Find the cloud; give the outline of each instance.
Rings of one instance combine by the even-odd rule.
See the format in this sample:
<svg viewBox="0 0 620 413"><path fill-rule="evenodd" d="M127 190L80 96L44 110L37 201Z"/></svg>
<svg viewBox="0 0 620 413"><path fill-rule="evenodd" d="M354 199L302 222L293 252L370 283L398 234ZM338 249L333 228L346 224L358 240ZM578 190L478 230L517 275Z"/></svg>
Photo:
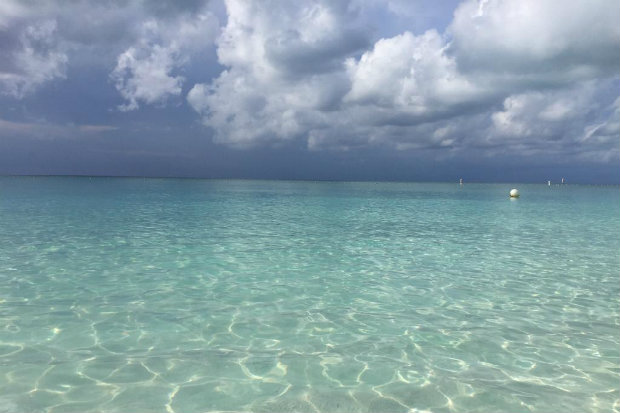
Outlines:
<svg viewBox="0 0 620 413"><path fill-rule="evenodd" d="M63 79L66 75L67 56L63 49L62 43L56 42L54 37L57 30L56 20L39 20L19 28L13 36L6 34L6 41L11 47L0 52L0 56L5 63L0 64L0 94L8 95L17 98L22 98L33 91L42 84L55 79Z"/></svg>
<svg viewBox="0 0 620 413"><path fill-rule="evenodd" d="M0 93L5 103L32 98L41 87L60 80L93 98L128 112L147 105L164 106L172 102L178 105L173 117L185 110L182 97L209 130L204 134L219 143L238 148L273 146L346 151L364 147L403 151L431 151L442 156L493 156L510 153L574 157L586 156L595 160L615 159L619 144L614 135L618 129L617 93L620 75L620 28L616 21L620 6L616 1L465 0L456 7L454 2L430 3L396 0L310 0L302 2L279 0L198 0L163 2L156 0L96 2L92 0L29 2L7 0L0 2ZM16 120L16 104L0 115Z"/></svg>
<svg viewBox="0 0 620 413"><path fill-rule="evenodd" d="M162 103L169 94L178 94L176 86L184 79L178 74L194 56L212 46L219 26L210 1L206 0L189 0L170 2L154 0L101 2L90 0L52 0L41 2L27 2L12 0L0 1L0 94L20 99L37 91L39 87L54 80L66 78L67 73L117 65L114 81L126 99L126 107L137 106L140 101ZM150 93L145 89L153 87L157 89Z"/></svg>
<svg viewBox="0 0 620 413"><path fill-rule="evenodd" d="M617 2L603 0L594 5L584 1L571 2L522 0L467 0L457 7L452 21L443 33L433 29L417 34L407 31L392 37L370 39L367 26L372 17L363 14L379 6L374 1L370 9L359 1L333 4L317 0L302 4L278 1L227 0L226 4L228 16L227 24L217 42L219 63L227 68L210 83L196 84L186 97L190 106L201 115L203 123L214 131L216 141L236 147L246 147L300 142L315 150L330 148L345 150L361 146L386 146L401 150L440 149L450 154L480 151L490 155L510 151L525 154L547 150L572 152L576 148L585 151L613 151L618 145L585 138L579 133L610 101L609 84L616 85L620 63L620 33L615 21ZM397 10L401 3L390 2L383 5L387 11ZM614 126L613 121L601 120L600 124Z"/></svg>
<svg viewBox="0 0 620 413"><path fill-rule="evenodd" d="M600 96L597 92L600 85L590 82L567 89L528 92L509 96L503 101L503 110L494 112L491 116L494 136L523 138L535 135L539 139L545 137L552 139L567 138L576 133L574 129L575 123L579 124L603 109L598 103Z"/></svg>
<svg viewBox="0 0 620 413"><path fill-rule="evenodd" d="M18 137L38 139L75 138L97 134L118 129L117 127L109 125L95 125L85 124L81 125L71 124L56 124L44 121L32 122L18 122L7 120L0 118L0 137Z"/></svg>
<svg viewBox="0 0 620 413"><path fill-rule="evenodd" d="M508 79L514 82L520 80L526 84L566 83L606 75L618 74L620 53L618 48L620 37L620 27L617 23L617 16L620 12L620 4L613 0L601 0L594 2L586 0L578 0L567 2L559 0L547 1L525 0L466 0L455 11L453 21L448 30L451 37L450 51L456 56L460 70L467 73L488 76L504 81Z"/></svg>
<svg viewBox="0 0 620 413"><path fill-rule="evenodd" d="M373 50L363 54L359 60L351 59L347 60L347 71L352 82L351 91L344 97L345 102L369 104L401 110L420 115L432 112L441 112L452 106L478 99L485 93L483 88L473 84L458 72L455 60L445 53L443 39L436 31L431 30L419 36L415 36L409 32L387 39L381 39L375 43Z"/></svg>
<svg viewBox="0 0 620 413"><path fill-rule="evenodd" d="M227 24L218 40L218 57L221 64L230 67L209 85L197 84L188 95L188 103L203 116L204 123L215 130L217 141L240 147L250 146L263 142L289 141L306 136L309 130L329 123L329 112L335 110L350 87L345 71L345 59L364 49L369 43L366 33L354 24L358 17L356 9L346 2L316 1L304 4L281 1L262 2L245 0L230 0L226 2L228 16Z"/></svg>
<svg viewBox="0 0 620 413"><path fill-rule="evenodd" d="M217 19L210 13L194 15L191 19L184 15L171 21L162 21L154 19L150 19L143 23L140 37L135 45L130 47L118 56L116 66L110 76L117 90L127 102L119 106L119 110L126 111L139 109L139 102L150 104L163 104L170 96L180 96L184 77L175 73L196 53L203 51L213 43L218 25Z"/></svg>
<svg viewBox="0 0 620 413"><path fill-rule="evenodd" d="M618 137L620 134L620 98L617 98L612 105L606 108L603 112L603 116L593 123L586 124L581 135L578 140L584 147L593 149L583 152L582 157L587 160L602 161L618 161L620 158L620 149L617 143Z"/></svg>
<svg viewBox="0 0 620 413"><path fill-rule="evenodd" d="M142 51L133 47L128 49L118 57L117 65L110 77L114 81L116 88L127 102L119 106L120 110L125 111L138 109L140 101L148 104L164 102L169 95L178 96L181 92L181 86L184 79L180 76L171 76L171 72L178 65L175 50L155 45L147 51Z"/></svg>
<svg viewBox="0 0 620 413"><path fill-rule="evenodd" d="M483 134L492 155L515 153L521 155L541 155L552 156L558 159L566 158L591 161L606 162L620 158L620 152L617 141L617 136L620 132L619 123L618 99L613 105L605 105L605 95L610 87L617 87L617 82L597 82L591 81L570 88L555 90L528 92L507 97L503 104L503 109L492 113L490 124Z"/></svg>

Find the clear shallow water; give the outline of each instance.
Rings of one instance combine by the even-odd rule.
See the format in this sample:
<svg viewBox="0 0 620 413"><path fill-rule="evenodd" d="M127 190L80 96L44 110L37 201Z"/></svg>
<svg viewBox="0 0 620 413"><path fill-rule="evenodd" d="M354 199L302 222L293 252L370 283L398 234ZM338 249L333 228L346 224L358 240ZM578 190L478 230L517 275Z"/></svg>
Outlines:
<svg viewBox="0 0 620 413"><path fill-rule="evenodd" d="M89 178L0 178L0 412L145 412L258 411L357 412L456 411L479 412L620 411L620 193L617 187L519 185L521 199L509 200L510 185L359 183L336 183Z"/></svg>

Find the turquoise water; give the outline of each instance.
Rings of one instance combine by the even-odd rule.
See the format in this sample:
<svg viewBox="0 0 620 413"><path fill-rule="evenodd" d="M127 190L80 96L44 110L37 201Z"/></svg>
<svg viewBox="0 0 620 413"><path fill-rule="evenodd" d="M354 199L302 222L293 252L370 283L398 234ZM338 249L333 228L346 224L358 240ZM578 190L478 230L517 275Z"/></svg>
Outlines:
<svg viewBox="0 0 620 413"><path fill-rule="evenodd" d="M0 412L201 412L205 411L340 412L551 412L620 412L620 192L617 187L520 185L521 199L507 198L512 185L375 183L338 183L145 179L0 177Z"/></svg>

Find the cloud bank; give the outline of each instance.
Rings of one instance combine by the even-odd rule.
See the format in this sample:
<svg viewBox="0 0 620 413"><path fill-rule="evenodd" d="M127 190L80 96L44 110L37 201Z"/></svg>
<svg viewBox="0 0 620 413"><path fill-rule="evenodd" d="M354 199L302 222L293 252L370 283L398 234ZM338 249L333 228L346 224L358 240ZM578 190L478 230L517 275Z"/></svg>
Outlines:
<svg viewBox="0 0 620 413"><path fill-rule="evenodd" d="M199 124L204 137L226 147L245 149L293 148L311 153L356 151L422 154L430 159L526 157L604 163L620 160L620 113L618 95L620 83L620 3L614 0L544 0L470 0L435 3L395 0L309 0L297 3L286 0L192 0L165 2L154 0L97 2L90 0L31 2L7 0L0 2L0 99L11 104L11 110L0 110L0 132L26 134L26 124L49 125L100 124L123 130L107 118L117 116L140 123L145 112L183 124L177 136ZM82 84L80 94L113 97L114 101L93 119L47 119L47 114L15 109L52 89L69 89ZM95 75L100 88L91 87ZM81 132L81 128L72 128L71 136Z"/></svg>
<svg viewBox="0 0 620 413"><path fill-rule="evenodd" d="M217 41L219 62L226 68L213 82L196 84L186 97L190 105L201 115L203 123L214 130L216 141L237 147L302 142L312 149L383 145L398 149L441 148L453 151L485 151L491 156L514 151L523 154L547 150L570 151L572 155L603 159L618 158L618 145L612 138L618 115L611 88L617 88L620 63L620 30L616 20L620 7L616 1L547 1L469 0L459 4L445 32L432 29L422 33L407 31L392 37L371 39L370 1L314 1L295 5L285 1L227 0L228 21ZM385 3L389 10L398 10L398 4ZM596 134L600 129L600 139L587 138Z"/></svg>

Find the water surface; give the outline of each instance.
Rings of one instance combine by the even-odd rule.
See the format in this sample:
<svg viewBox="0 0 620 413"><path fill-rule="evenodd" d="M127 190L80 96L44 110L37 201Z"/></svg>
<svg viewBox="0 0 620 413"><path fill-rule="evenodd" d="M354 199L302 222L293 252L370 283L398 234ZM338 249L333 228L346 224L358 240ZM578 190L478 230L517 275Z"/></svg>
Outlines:
<svg viewBox="0 0 620 413"><path fill-rule="evenodd" d="M359 412L456 411L479 412L620 411L620 193L617 187L520 185L521 199L509 200L510 185L237 181L152 179L0 177L0 412L161 412L242 411Z"/></svg>

